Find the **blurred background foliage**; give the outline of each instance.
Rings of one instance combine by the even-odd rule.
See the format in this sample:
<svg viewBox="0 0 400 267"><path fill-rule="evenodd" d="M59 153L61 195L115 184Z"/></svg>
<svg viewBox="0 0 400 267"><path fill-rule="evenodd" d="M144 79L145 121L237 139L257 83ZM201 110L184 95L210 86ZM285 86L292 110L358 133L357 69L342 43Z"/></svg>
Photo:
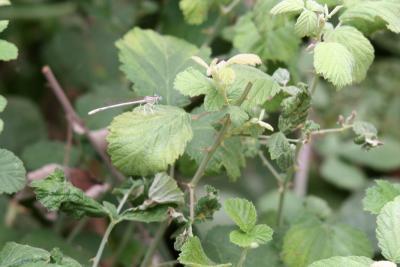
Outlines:
<svg viewBox="0 0 400 267"><path fill-rule="evenodd" d="M134 26L154 29L161 33L182 38L198 46L211 44L213 56L227 56L240 52L250 52L259 54L265 64L262 68L272 74L279 66L290 69L294 81L306 82L312 69L311 54L305 50L307 43L290 32L294 21L273 18L267 13L276 1L244 1L222 22L225 26L215 38L210 38L210 27L219 17L217 10L212 10L204 24L194 26L186 24L176 0L72 0L68 1L14 0L12 6L0 8L0 17L10 19L10 25L3 37L15 43L19 49L18 60L0 64L0 94L6 96L9 102L2 115L5 125L0 141L1 147L8 148L21 157L29 172L49 163L63 163L67 124L62 110L41 74L41 68L45 65L51 66L75 108L91 130L103 129L120 110L113 110L89 118L86 114L92 108L134 97L134 93L120 70L115 42ZM396 180L400 175L400 38L389 32L378 32L370 36L376 52L376 58L365 81L360 84L345 88L338 92L327 83L319 83L313 102L313 118L324 128L334 128L339 115L347 116L354 110L359 118L375 124L385 145L372 151L364 151L352 143L351 136L346 134L329 135L313 143L308 194L325 199L334 210L336 219L367 232L374 243L374 218L362 210L361 201L365 189L374 179L384 177ZM19 201L14 197L0 196L0 247L11 240L45 248L60 247L65 253L84 263L95 254L105 222L100 220L88 220L85 230L79 233L79 238L73 238L71 231L77 222L64 216L56 219L46 216L29 196ZM268 222L275 211L277 204L276 182L256 157L248 162L240 180L232 184L226 177L212 175L205 181L220 189L223 199L231 195L247 197L257 203L263 219ZM86 140L75 137L68 166L81 168L74 182L81 187L103 180L102 167ZM131 266L133 259L139 257L145 248L134 238L125 238L127 225L120 225L113 234L105 258L122 266ZM213 246L226 229L214 230L214 234L205 234L215 225L224 224L228 221L220 211L214 221L203 224L199 231L206 241L205 248L214 254ZM287 198L284 217L290 218L303 211L300 197L291 192ZM180 180L194 172L193 163L184 156L180 161L177 175ZM161 251L167 259L173 253L172 242L166 239ZM270 113L270 123L276 122L276 114ZM139 225L130 231L140 236ZM127 243L121 250L117 243L122 241ZM266 253L272 262L276 255ZM326 1L334 4L338 1Z"/></svg>

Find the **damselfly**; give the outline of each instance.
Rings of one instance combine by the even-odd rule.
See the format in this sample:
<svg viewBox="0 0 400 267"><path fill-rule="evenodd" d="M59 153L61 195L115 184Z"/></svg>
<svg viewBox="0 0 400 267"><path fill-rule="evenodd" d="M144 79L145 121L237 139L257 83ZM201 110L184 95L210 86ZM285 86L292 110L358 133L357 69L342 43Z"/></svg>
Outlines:
<svg viewBox="0 0 400 267"><path fill-rule="evenodd" d="M153 95L155 96L146 96L140 99L135 100L121 103L111 105L102 107L92 110L87 114L91 115L106 110L114 108L126 106L140 104L145 104L145 107L148 107L152 110L151 108L156 104L162 99L162 97L157 95Z"/></svg>

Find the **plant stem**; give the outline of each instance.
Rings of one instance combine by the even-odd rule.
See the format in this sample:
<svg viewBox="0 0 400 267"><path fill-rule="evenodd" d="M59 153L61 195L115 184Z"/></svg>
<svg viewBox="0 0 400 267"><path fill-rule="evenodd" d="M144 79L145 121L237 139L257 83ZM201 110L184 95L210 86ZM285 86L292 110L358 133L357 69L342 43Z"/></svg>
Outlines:
<svg viewBox="0 0 400 267"><path fill-rule="evenodd" d="M192 179L188 185L190 198L190 216L191 224L193 223L194 219L195 189L197 185L203 176L208 163L217 149L223 141L225 135L229 128L231 124L230 114L226 114L224 118L224 122L212 146L208 149L199 166L195 174ZM235 105L239 106L245 101L250 90L252 86L252 84L250 81L246 86L241 96Z"/></svg>
<svg viewBox="0 0 400 267"><path fill-rule="evenodd" d="M236 266L237 267L243 267L244 263L245 262L248 250L248 248L244 248L241 253L239 260Z"/></svg>
<svg viewBox="0 0 400 267"><path fill-rule="evenodd" d="M94 261L92 267L96 267L99 265L101 258L103 252L106 244L108 241L109 236L114 227L119 223L119 221L114 219L115 218L111 218L110 224L108 226L104 234L102 239L98 250L94 259ZM128 198L135 186L133 185L132 185L129 190L125 193L118 206L117 211L118 215L120 213L122 209Z"/></svg>
<svg viewBox="0 0 400 267"><path fill-rule="evenodd" d="M283 179L282 178L281 176L264 155L260 150L258 154L262 162L268 169L277 181L279 183L281 183Z"/></svg>
<svg viewBox="0 0 400 267"><path fill-rule="evenodd" d="M150 266L153 255L154 254L159 243L164 235L165 232L169 225L169 221L168 220L161 223L155 235L153 240L150 245L150 246L147 251L141 264L140 267L148 267Z"/></svg>
<svg viewBox="0 0 400 267"><path fill-rule="evenodd" d="M339 133L347 130L352 128L354 126L350 125L346 125L340 128L325 129L313 132L310 134L313 136L323 135L331 133Z"/></svg>

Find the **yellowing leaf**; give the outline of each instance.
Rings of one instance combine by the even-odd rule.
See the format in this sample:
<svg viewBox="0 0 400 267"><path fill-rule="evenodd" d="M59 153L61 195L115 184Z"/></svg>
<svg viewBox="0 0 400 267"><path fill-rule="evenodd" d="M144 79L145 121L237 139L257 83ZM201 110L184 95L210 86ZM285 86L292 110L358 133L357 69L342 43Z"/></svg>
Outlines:
<svg viewBox="0 0 400 267"><path fill-rule="evenodd" d="M179 108L170 106L156 105L150 110L145 106L136 108L131 112L126 112L114 118L109 128L110 133L107 138L108 144L108 152L114 165L127 175L139 175L144 176L164 171L167 169L168 165L173 164L178 157L184 152L187 143L192 137L192 130L190 124L190 116L183 110Z"/></svg>
<svg viewBox="0 0 400 267"><path fill-rule="evenodd" d="M339 43L335 42L322 42L317 44L314 50L314 66L317 73L322 75L326 79L332 83L338 88L341 88L352 83L353 79L352 75L355 64L355 60L353 56L349 50L343 45Z"/></svg>
<svg viewBox="0 0 400 267"><path fill-rule="evenodd" d="M227 62L229 64L237 64L254 66L262 63L262 62L259 56L255 54L239 54L230 58Z"/></svg>

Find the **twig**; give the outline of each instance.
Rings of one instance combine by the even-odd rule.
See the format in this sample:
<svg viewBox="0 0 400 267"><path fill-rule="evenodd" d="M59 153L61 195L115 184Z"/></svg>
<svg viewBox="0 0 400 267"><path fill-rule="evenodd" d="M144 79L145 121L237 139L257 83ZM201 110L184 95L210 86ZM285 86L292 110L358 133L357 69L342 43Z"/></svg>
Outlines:
<svg viewBox="0 0 400 267"><path fill-rule="evenodd" d="M141 264L140 267L148 267L150 266L153 255L155 252L158 245L162 239L167 228L168 228L169 224L169 220L165 220L167 221L162 222L159 227L155 235L153 240L150 245L150 246L147 251Z"/></svg>
<svg viewBox="0 0 400 267"><path fill-rule="evenodd" d="M309 170L312 154L312 140L309 140L311 141L307 143L302 146L299 153L298 158L298 170L295 175L294 182L294 192L297 196L304 197L307 191L308 179Z"/></svg>
<svg viewBox="0 0 400 267"><path fill-rule="evenodd" d="M311 136L316 136L328 134L333 133L338 133L343 132L352 128L354 126L352 125L346 125L340 128L325 129L317 131L311 132Z"/></svg>
<svg viewBox="0 0 400 267"><path fill-rule="evenodd" d="M260 150L258 154L262 162L268 169L277 181L279 183L281 183L283 179L279 173L276 170L269 161L263 154Z"/></svg>
<svg viewBox="0 0 400 267"><path fill-rule="evenodd" d="M66 142L64 152L64 157L63 164L64 168L68 167L70 161L70 157L72 145L73 137L73 132L72 125L69 123L68 122L67 129Z"/></svg>
<svg viewBox="0 0 400 267"><path fill-rule="evenodd" d="M66 117L75 132L85 135L95 150L101 158L105 163L115 178L119 180L119 181L123 181L125 178L111 163L109 158L96 141L96 139L92 136L90 131L85 125L81 118L78 116L53 73L49 66L43 66L42 72L47 80L53 92L56 96L60 103L66 115Z"/></svg>
<svg viewBox="0 0 400 267"><path fill-rule="evenodd" d="M248 250L248 248L243 248L243 249L240 256L239 260L236 266L236 267L240 267L244 266L244 265L246 258Z"/></svg>

